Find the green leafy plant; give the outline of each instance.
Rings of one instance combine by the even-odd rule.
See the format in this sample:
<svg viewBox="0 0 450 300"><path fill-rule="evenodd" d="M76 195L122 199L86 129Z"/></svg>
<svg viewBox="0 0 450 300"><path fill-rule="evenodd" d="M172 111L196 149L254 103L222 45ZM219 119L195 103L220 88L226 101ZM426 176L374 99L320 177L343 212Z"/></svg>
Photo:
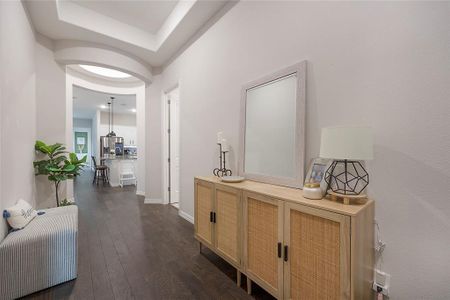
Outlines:
<svg viewBox="0 0 450 300"><path fill-rule="evenodd" d="M72 179L80 174L82 168L85 164L87 157L85 155L82 159L78 159L75 153L67 153L65 145L58 143L52 145L48 145L43 142L38 140L35 144L35 149L36 151L45 155L45 159L35 161L33 164L35 169L35 175L46 175L48 179L54 183L56 192L56 203L58 207L61 206L69 205L70 202L65 199L60 202L58 190L61 182L62 182L68 179Z"/></svg>
<svg viewBox="0 0 450 300"><path fill-rule="evenodd" d="M65 206L75 205L75 202L72 202L66 199L62 199L64 200L60 201L59 205L60 207Z"/></svg>

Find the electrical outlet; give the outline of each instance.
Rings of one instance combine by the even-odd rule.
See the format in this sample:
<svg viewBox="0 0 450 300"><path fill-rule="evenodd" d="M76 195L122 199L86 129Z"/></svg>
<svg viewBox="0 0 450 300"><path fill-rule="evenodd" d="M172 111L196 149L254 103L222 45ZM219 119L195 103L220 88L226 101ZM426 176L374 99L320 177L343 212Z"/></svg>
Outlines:
<svg viewBox="0 0 450 300"><path fill-rule="evenodd" d="M374 275L373 290L377 292L381 292L383 295L388 296L389 292L390 283L391 275L387 273L381 271L377 269L375 269Z"/></svg>

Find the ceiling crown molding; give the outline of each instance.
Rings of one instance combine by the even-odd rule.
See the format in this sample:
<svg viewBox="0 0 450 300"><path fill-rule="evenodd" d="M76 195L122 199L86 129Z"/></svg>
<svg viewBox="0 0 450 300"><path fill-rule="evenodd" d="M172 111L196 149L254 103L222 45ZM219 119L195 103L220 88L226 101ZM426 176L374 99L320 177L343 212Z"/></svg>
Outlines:
<svg viewBox="0 0 450 300"><path fill-rule="evenodd" d="M141 48L156 52L158 48L156 40L157 40L157 36L141 29L119 21L115 19L79 5L73 2L56 0L55 2L58 20L65 23L109 38L116 39Z"/></svg>
<svg viewBox="0 0 450 300"><path fill-rule="evenodd" d="M101 11L88 8L71 1L54 0L44 1L38 1L26 0L25 3L30 14L32 22L38 32L56 41L63 40L74 40L105 45L136 57L153 67L161 67L175 55L187 43L217 14L229 3L236 3L236 1L219 0L215 1L180 1L176 4L159 29L154 33L132 25L125 23L123 18L119 20L101 13ZM129 2L130 8L133 8L133 2ZM144 1L138 5L146 5ZM123 12L115 10L119 14Z"/></svg>

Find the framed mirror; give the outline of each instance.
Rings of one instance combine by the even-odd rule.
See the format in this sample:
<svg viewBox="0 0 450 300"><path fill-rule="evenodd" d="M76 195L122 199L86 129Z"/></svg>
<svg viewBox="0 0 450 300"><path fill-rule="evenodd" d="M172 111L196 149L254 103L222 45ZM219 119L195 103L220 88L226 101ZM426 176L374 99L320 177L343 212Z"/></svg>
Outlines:
<svg viewBox="0 0 450 300"><path fill-rule="evenodd" d="M239 170L240 175L248 179L262 182L299 188L303 187L305 140L305 90L306 62L304 61L265 77L245 85L242 90L241 103L241 120Z"/></svg>

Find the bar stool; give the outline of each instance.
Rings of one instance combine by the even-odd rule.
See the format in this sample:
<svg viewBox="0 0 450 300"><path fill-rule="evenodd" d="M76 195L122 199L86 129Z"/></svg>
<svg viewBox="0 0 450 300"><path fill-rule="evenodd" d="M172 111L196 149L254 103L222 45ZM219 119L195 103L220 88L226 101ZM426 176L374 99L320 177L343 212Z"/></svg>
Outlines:
<svg viewBox="0 0 450 300"><path fill-rule="evenodd" d="M97 186L100 178L101 179L103 180L103 183L109 183L108 169L110 169L105 165L97 165L96 160L94 156L91 156L94 166L94 175L93 184L97 182Z"/></svg>

